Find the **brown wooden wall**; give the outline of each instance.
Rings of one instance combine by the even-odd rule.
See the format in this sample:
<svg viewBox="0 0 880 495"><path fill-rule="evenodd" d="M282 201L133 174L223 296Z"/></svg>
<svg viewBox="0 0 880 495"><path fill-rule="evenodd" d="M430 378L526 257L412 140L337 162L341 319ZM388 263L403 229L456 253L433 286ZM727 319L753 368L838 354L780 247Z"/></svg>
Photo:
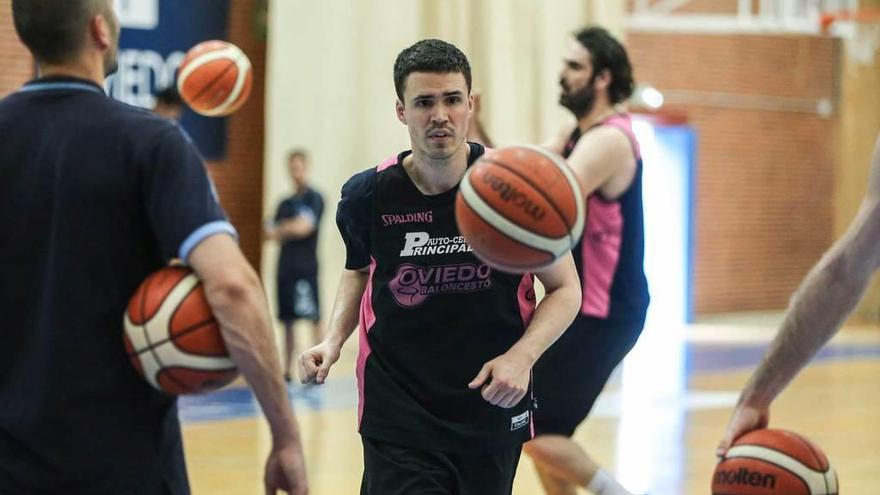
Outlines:
<svg viewBox="0 0 880 495"><path fill-rule="evenodd" d="M832 223L834 164L832 133L835 121L810 111L764 110L793 101L806 102L835 97L839 46L833 39L803 36L771 36L663 34L629 33L627 40L637 79L678 97L677 107L685 112L698 135L695 232L694 309L697 314L783 308L796 286L832 240Z"/></svg>
<svg viewBox="0 0 880 495"><path fill-rule="evenodd" d="M266 44L256 33L255 22L257 0L232 0L230 4L229 33L228 40L241 48L250 58L254 73L253 89L249 100L229 121L227 128L227 157L224 161L209 163L209 171L216 184L222 204L240 235L240 244L249 261L258 270L261 265L263 173L264 153L264 115Z"/></svg>
<svg viewBox="0 0 880 495"><path fill-rule="evenodd" d="M4 96L18 88L25 82L33 77L33 62L28 52L19 40L14 29L11 12L11 0L0 0L0 68L0 97Z"/></svg>

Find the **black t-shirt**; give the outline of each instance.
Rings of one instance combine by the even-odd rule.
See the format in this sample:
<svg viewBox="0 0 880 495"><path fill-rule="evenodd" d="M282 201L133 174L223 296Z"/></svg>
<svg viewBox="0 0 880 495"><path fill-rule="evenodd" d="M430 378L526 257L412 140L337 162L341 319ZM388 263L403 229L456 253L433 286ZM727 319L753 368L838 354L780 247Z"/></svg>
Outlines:
<svg viewBox="0 0 880 495"><path fill-rule="evenodd" d="M274 221L276 225L286 220L294 219L299 216L304 216L312 220L316 228L309 236L299 239L287 239L282 243L278 262L278 277L284 279L303 277L314 275L318 272L317 245L320 221L325 207L322 195L310 187L305 190L281 202L277 209Z"/></svg>
<svg viewBox="0 0 880 495"><path fill-rule="evenodd" d="M344 185L336 219L347 248L346 268L359 269L369 266L370 280L361 304L360 325L360 353L357 370L360 390L360 434L399 445L453 452L500 451L531 438L531 393L513 408L505 409L487 403L478 391L467 388L484 363L506 352L522 335L535 305L532 275L510 275L491 269L476 258L456 227L454 207L458 187L437 195L423 195L415 186L401 164L409 150L372 169L356 174ZM472 143L469 164L484 153L483 147Z"/></svg>
<svg viewBox="0 0 880 495"><path fill-rule="evenodd" d="M122 343L123 315L127 302L141 281L173 257L184 258L203 238L220 232L235 233L218 203L200 157L181 129L165 119L108 98L96 84L77 79L55 78L33 81L0 102L0 223L7 234L0 236L0 315L0 493L51 493L176 494L188 492L175 399L150 388L129 363Z"/></svg>

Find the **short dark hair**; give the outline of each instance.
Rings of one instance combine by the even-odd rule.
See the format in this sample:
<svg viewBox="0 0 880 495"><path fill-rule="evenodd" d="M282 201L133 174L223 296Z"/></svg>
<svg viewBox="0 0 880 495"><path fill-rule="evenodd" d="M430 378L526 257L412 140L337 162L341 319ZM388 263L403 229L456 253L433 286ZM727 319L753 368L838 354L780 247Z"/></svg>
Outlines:
<svg viewBox="0 0 880 495"><path fill-rule="evenodd" d="M109 0L12 0L12 10L15 28L20 39L38 61L57 64L66 62L80 51L85 43L88 23L93 16L100 14L107 14L110 7Z"/></svg>
<svg viewBox="0 0 880 495"><path fill-rule="evenodd" d="M295 158L300 158L307 163L308 159L308 154L303 148L298 148L291 150L288 154L287 158L288 162Z"/></svg>
<svg viewBox="0 0 880 495"><path fill-rule="evenodd" d="M402 102L407 76L414 72L449 73L462 73L467 85L468 92L470 92L472 79L470 65L466 56L457 47L447 42L436 39L427 39L418 42L400 52L397 57L394 66L394 79L395 89L398 97Z"/></svg>
<svg viewBox="0 0 880 495"><path fill-rule="evenodd" d="M156 103L171 106L183 106L184 103L174 84L157 92L155 96Z"/></svg>
<svg viewBox="0 0 880 495"><path fill-rule="evenodd" d="M607 69L610 73L612 81L609 87L609 97L613 104L619 103L626 100L632 95L635 88L631 65L626 51L622 44L605 29L595 26L590 26L581 30L574 35L576 40L590 52L594 77L602 71Z"/></svg>

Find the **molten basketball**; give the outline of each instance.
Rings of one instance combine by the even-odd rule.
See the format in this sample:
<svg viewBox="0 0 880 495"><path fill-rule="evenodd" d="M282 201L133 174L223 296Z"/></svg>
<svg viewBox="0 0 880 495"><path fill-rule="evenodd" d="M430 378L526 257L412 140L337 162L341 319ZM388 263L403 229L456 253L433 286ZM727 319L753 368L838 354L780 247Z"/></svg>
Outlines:
<svg viewBox="0 0 880 495"><path fill-rule="evenodd" d="M717 466L713 476L712 495L838 495L838 483L836 474L822 450L804 437L789 431L774 429L762 429L748 433L737 439Z"/></svg>
<svg viewBox="0 0 880 495"><path fill-rule="evenodd" d="M192 271L184 267L166 267L150 275L139 287L130 301L124 316L124 340L125 348L133 366L153 387L170 394L191 394L211 391L230 383L238 374L234 363L229 356L217 323L209 307L200 281Z"/></svg>
<svg viewBox="0 0 880 495"><path fill-rule="evenodd" d="M489 151L469 168L462 181L456 201L455 213L459 229L477 256L488 264L503 271L519 273L545 269L575 245L582 234L586 213L583 195L578 181L564 159L548 151L533 146L512 146Z"/></svg>
<svg viewBox="0 0 880 495"><path fill-rule="evenodd" d="M245 103L251 92L253 75L250 61L243 51L233 44L224 41L214 40L200 43L188 51L179 68L177 79L178 91L184 101L197 113L208 116L224 116L232 114Z"/></svg>

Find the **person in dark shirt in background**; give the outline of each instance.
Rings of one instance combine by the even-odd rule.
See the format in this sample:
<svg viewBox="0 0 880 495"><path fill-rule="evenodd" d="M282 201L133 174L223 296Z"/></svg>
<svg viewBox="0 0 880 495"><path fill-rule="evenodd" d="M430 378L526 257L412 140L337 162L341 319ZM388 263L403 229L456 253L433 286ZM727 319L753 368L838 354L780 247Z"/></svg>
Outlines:
<svg viewBox="0 0 880 495"><path fill-rule="evenodd" d="M308 156L304 150L295 150L289 153L287 163L289 173L296 192L279 204L274 219L266 228L266 236L280 244L277 273L278 319L284 323L285 336L284 377L287 382L291 381L290 367L295 345L293 326L296 321L301 319L311 321L312 327L313 343L322 341L322 328L320 314L317 250L318 229L324 208L323 196L308 185Z"/></svg>

